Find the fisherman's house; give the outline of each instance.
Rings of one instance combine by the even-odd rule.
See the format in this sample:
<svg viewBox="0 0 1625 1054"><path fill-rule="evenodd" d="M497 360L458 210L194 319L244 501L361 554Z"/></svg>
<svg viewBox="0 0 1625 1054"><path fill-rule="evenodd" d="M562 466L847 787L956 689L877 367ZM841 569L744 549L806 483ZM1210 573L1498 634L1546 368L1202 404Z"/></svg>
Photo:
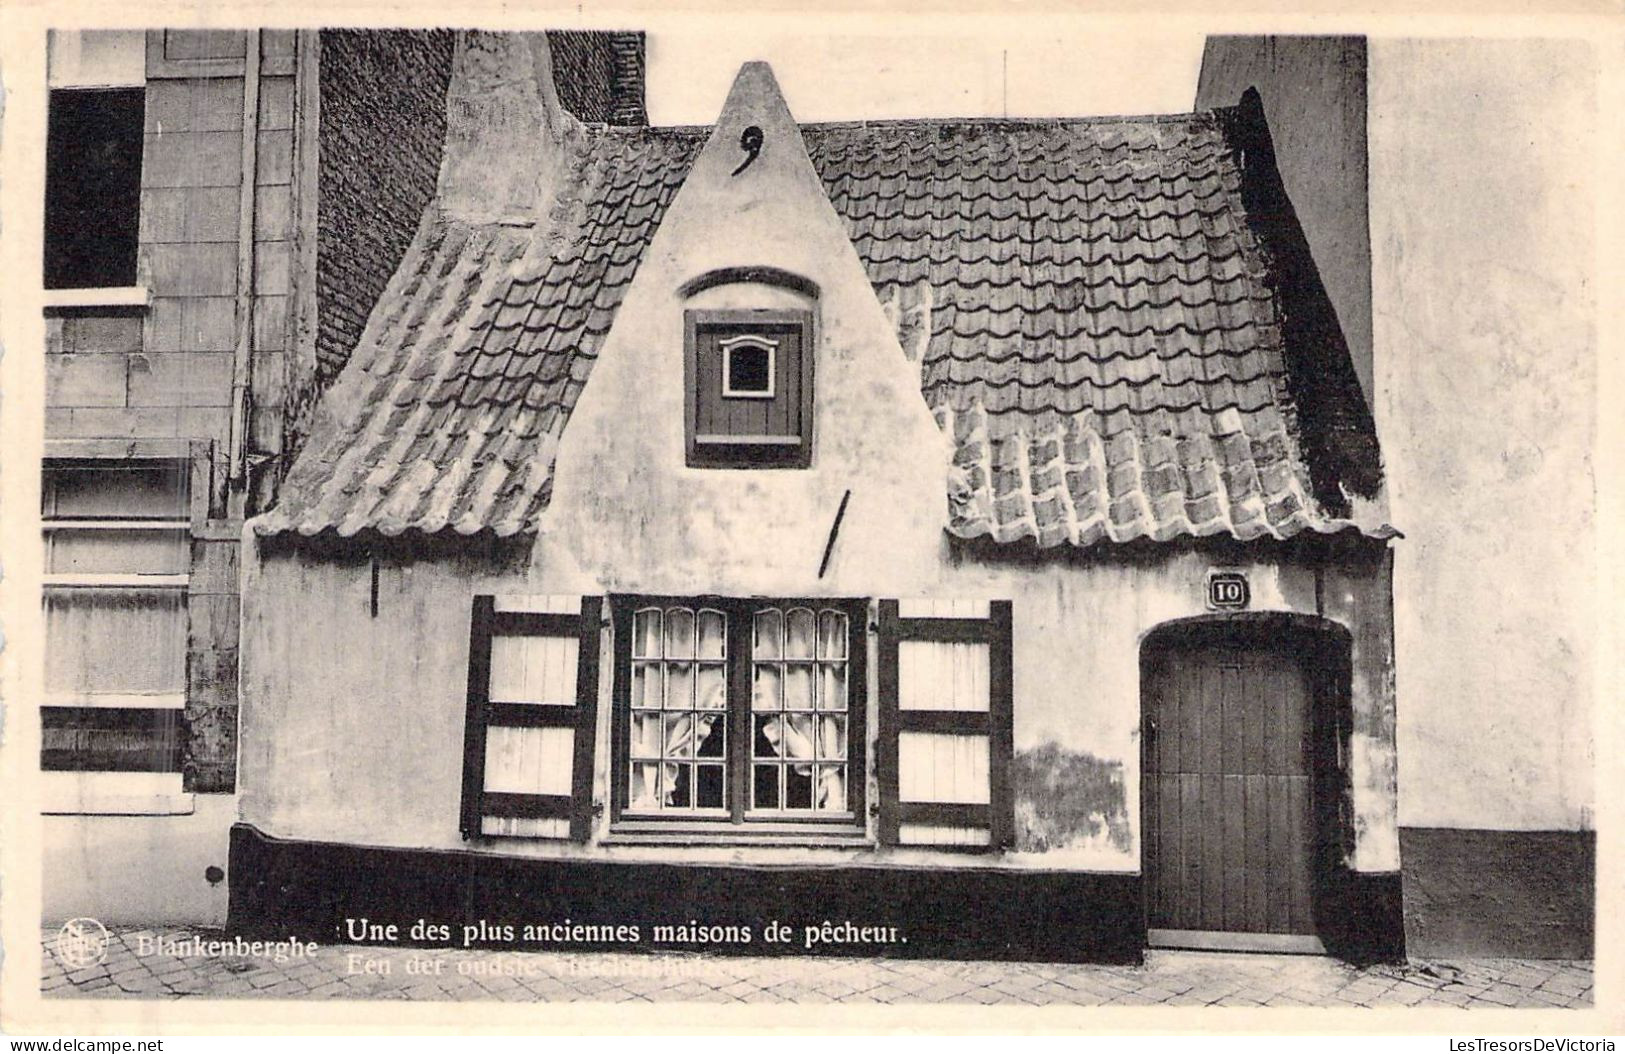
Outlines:
<svg viewBox="0 0 1625 1054"><path fill-rule="evenodd" d="M1433 244L1415 198L1377 196L1444 105L1403 107L1361 39L1210 41L1196 112L1145 117L800 124L767 65L746 64L708 128L612 123L572 102L582 49L569 35L462 33L445 36L444 97L414 101L438 136L409 193L382 180L363 195L400 243L371 293L316 300L286 330L293 356L337 317L357 322L331 363L281 454L252 431L191 474L194 506L274 458L279 485L242 526L240 668L228 925L240 932L337 940L351 918L400 929L424 919L482 946L1132 960L1155 944L1396 957L1407 951L1589 955L1590 792L1530 774L1521 797L1487 777L1458 795L1434 774L1472 767L1490 742L1524 774L1549 754L1583 775L1589 748L1568 733L1589 713L1583 692L1554 703L1518 738L1529 698L1501 694L1483 607L1436 620L1439 635L1396 636L1396 558L1418 544L1430 562L1403 564L1421 604L1475 543L1448 502L1391 511L1394 478L1472 508L1512 485L1439 447L1527 387L1419 364L1442 323L1390 277ZM295 225L293 259L339 267L370 235L365 222L308 245ZM1536 538L1519 501L1498 503L1505 538ZM1452 143L1468 157L1479 129L1469 115ZM346 69L322 44L320 87ZM1505 92L1490 77L1476 96L1491 114ZM308 141L327 143L328 100ZM1460 694L1444 673L1471 658ZM1551 444L1549 472L1574 468Z"/></svg>

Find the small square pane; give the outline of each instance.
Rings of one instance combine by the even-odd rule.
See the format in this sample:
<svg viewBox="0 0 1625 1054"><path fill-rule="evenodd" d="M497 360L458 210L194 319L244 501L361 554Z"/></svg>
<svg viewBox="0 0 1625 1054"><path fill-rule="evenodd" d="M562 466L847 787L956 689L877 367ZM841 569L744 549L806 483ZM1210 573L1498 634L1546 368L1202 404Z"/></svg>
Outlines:
<svg viewBox="0 0 1625 1054"><path fill-rule="evenodd" d="M666 683L665 708L669 710L687 710L693 708L693 665L686 663L667 663L666 668Z"/></svg>
<svg viewBox="0 0 1625 1054"><path fill-rule="evenodd" d="M635 708L660 709L661 704L661 671L659 663L633 662L632 674L631 705Z"/></svg>
<svg viewBox="0 0 1625 1054"><path fill-rule="evenodd" d="M812 775L813 765L792 765L786 767L786 782L784 808L806 810L811 809L813 804L813 782Z"/></svg>
<svg viewBox="0 0 1625 1054"><path fill-rule="evenodd" d="M785 732L781 750L784 756L795 759L812 759L814 755L814 717L810 714L785 716Z"/></svg>
<svg viewBox="0 0 1625 1054"><path fill-rule="evenodd" d="M661 612L657 609L643 609L634 613L633 640L633 653L634 657L657 658L661 655L660 635L661 631Z"/></svg>
<svg viewBox="0 0 1625 1054"><path fill-rule="evenodd" d="M695 771L695 807L722 809L725 805L724 794L724 769L722 765L697 765Z"/></svg>
<svg viewBox="0 0 1625 1054"><path fill-rule="evenodd" d="M753 755L762 758L776 758L784 756L782 752L783 729L782 718L758 716L754 718Z"/></svg>
<svg viewBox="0 0 1625 1054"><path fill-rule="evenodd" d="M671 608L666 611L665 656L669 658L693 658L695 653L695 618L693 612L683 608Z"/></svg>
<svg viewBox="0 0 1625 1054"><path fill-rule="evenodd" d="M812 658L814 654L815 625L813 612L803 607L789 610L786 621L786 643L785 654L787 658Z"/></svg>
<svg viewBox="0 0 1625 1054"><path fill-rule="evenodd" d="M702 610L698 617L698 657L704 659L722 659L725 654L726 620L722 612L711 610Z"/></svg>
<svg viewBox="0 0 1625 1054"><path fill-rule="evenodd" d="M718 714L707 714L694 716L696 735L696 757L725 757L726 722Z"/></svg>
<svg viewBox="0 0 1625 1054"><path fill-rule="evenodd" d="M698 666L695 703L697 710L725 710L727 705L726 681L724 667L720 664L703 664Z"/></svg>
<svg viewBox="0 0 1625 1054"><path fill-rule="evenodd" d="M691 717L685 714L667 714L664 719L665 728L664 756L674 758L683 758L692 757L694 744Z"/></svg>
<svg viewBox="0 0 1625 1054"><path fill-rule="evenodd" d="M640 764L632 765L629 806L634 809L648 810L658 808L659 804L659 764Z"/></svg>
<svg viewBox="0 0 1625 1054"><path fill-rule="evenodd" d="M724 393L728 395L771 395L773 391L773 348L753 343L726 347L724 359L725 366Z"/></svg>
<svg viewBox="0 0 1625 1054"><path fill-rule="evenodd" d="M839 711L847 709L847 667L843 664L820 664L818 702L819 709Z"/></svg>
<svg viewBox="0 0 1625 1054"><path fill-rule="evenodd" d="M788 710L809 710L813 708L814 671L811 663L786 663L784 673L783 692L784 708Z"/></svg>
<svg viewBox="0 0 1625 1054"><path fill-rule="evenodd" d="M847 619L845 613L827 609L820 612L819 621L818 655L822 658L845 658L847 653Z"/></svg>
<svg viewBox="0 0 1625 1054"><path fill-rule="evenodd" d="M667 783L665 789L665 806L673 808L690 808L692 804L692 766L684 764L680 765L669 764L664 766Z"/></svg>
<svg viewBox="0 0 1625 1054"><path fill-rule="evenodd" d="M635 714L632 718L630 754L636 758L657 758L661 757L663 741L659 714Z"/></svg>
<svg viewBox="0 0 1625 1054"><path fill-rule="evenodd" d="M832 811L843 811L847 808L845 789L845 766L837 765L820 765L818 768L816 789L817 797L816 809Z"/></svg>
<svg viewBox="0 0 1625 1054"><path fill-rule="evenodd" d="M757 612L754 619L754 633L753 656L759 659L769 659L781 657L782 651L782 617L776 609L766 609Z"/></svg>
<svg viewBox="0 0 1625 1054"><path fill-rule="evenodd" d="M780 793L780 766L769 764L753 766L753 806L758 809L779 809L781 800Z"/></svg>
<svg viewBox="0 0 1625 1054"><path fill-rule="evenodd" d="M781 675L777 665L755 665L753 671L753 680L752 707L758 710L776 710L781 708Z"/></svg>
<svg viewBox="0 0 1625 1054"><path fill-rule="evenodd" d="M844 760L846 756L847 739L846 735L847 721L844 716L820 716L818 728L818 758L823 759Z"/></svg>

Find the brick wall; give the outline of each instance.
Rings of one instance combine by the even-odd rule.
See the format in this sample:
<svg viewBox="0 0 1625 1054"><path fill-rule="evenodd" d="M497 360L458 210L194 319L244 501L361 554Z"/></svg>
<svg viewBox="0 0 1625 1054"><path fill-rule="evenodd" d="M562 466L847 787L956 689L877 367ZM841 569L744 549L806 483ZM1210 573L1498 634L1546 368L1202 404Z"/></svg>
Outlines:
<svg viewBox="0 0 1625 1054"><path fill-rule="evenodd" d="M555 83L562 106L582 120L621 126L644 125L648 123L644 95L644 34L636 32L555 31L547 35L554 62Z"/></svg>
<svg viewBox="0 0 1625 1054"><path fill-rule="evenodd" d="M451 31L388 31L334 30L320 33L319 221L317 235L318 383L325 386L340 369L362 333L371 310L398 265L435 190L445 130L445 98L451 72L454 35Z"/></svg>

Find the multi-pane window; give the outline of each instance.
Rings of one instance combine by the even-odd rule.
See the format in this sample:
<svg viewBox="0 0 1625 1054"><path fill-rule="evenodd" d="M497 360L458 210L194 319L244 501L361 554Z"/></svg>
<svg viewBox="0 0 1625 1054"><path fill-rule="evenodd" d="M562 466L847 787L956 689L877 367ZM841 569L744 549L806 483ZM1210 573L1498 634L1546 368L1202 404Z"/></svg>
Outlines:
<svg viewBox="0 0 1625 1054"><path fill-rule="evenodd" d="M1009 600L916 598L911 600L797 599L660 596L611 596L612 629L600 630L599 597L475 597L472 622L462 831L466 837L491 836L652 839L663 844L700 840L850 845L872 835L879 844L998 852L1014 845L1012 604ZM601 826L596 766L599 647L613 643L607 818ZM535 730L539 751L517 744L512 730ZM549 673L574 670L574 681L548 690ZM870 727L865 708L871 693L878 711Z"/></svg>
<svg viewBox="0 0 1625 1054"><path fill-rule="evenodd" d="M696 813L719 812L728 807L725 774L727 757L726 616L722 611L671 606L642 608L635 613L633 631L630 808L637 811L670 809Z"/></svg>
<svg viewBox="0 0 1625 1054"><path fill-rule="evenodd" d="M761 812L840 811L846 810L848 713L847 641L849 636L848 616L838 609L768 608L754 612L752 663L752 809Z"/></svg>
<svg viewBox="0 0 1625 1054"><path fill-rule="evenodd" d="M855 819L861 794L862 762L861 663L854 662L854 635L861 627L863 604L844 601L769 602L715 599L702 602L628 600L621 603L619 619L629 638L617 676L624 680L624 710L618 723L619 815L639 819L672 818L734 822Z"/></svg>

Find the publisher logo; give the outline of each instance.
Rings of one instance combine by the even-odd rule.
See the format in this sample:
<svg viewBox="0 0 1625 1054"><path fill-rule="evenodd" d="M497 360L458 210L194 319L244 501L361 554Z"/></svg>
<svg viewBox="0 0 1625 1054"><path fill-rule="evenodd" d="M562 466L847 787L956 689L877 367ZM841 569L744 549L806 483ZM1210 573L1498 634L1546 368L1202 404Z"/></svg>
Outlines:
<svg viewBox="0 0 1625 1054"><path fill-rule="evenodd" d="M108 930L96 919L82 917L69 920L63 924L55 940L55 951L60 960L70 969L79 969L99 964L106 959L109 940Z"/></svg>

